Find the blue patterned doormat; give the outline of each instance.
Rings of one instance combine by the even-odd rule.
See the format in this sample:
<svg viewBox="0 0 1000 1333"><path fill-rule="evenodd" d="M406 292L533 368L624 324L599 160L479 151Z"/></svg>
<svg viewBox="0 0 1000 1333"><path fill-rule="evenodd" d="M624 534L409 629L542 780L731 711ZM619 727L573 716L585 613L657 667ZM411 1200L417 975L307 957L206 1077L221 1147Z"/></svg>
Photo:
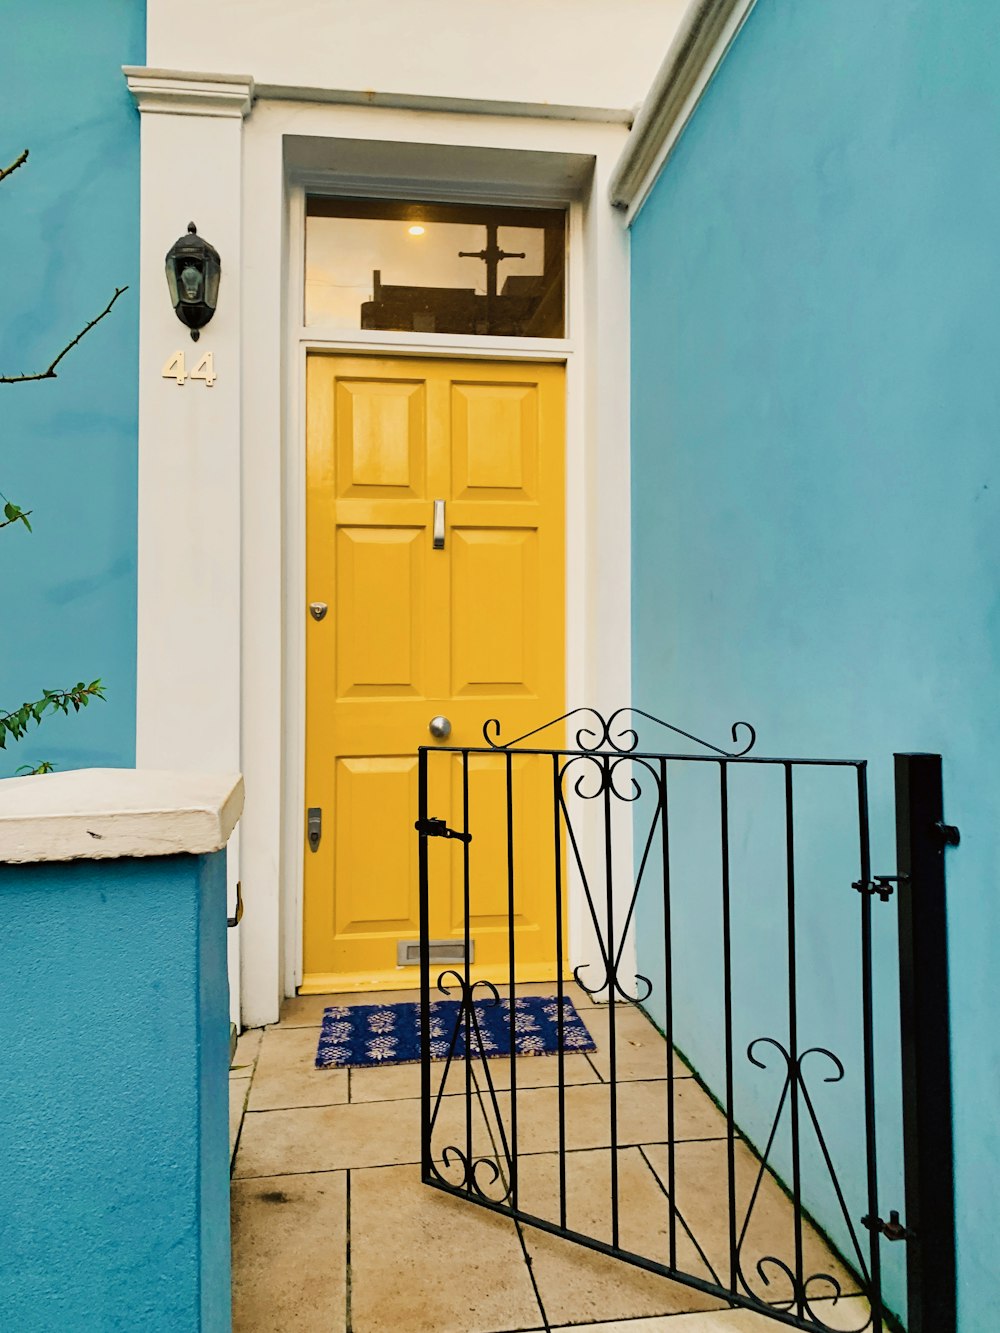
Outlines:
<svg viewBox="0 0 1000 1333"><path fill-rule="evenodd" d="M325 1008L315 1064L317 1068L340 1067L367 1067L420 1061L420 1002L404 1002L387 1005L332 1006ZM558 1053L558 1000L556 995L515 999L515 1054L535 1057ZM510 1056L510 1011L508 999L495 1003L488 999L473 1004L481 1040L471 1036L473 1058ZM431 1002L431 1059L465 1058L465 1023L460 999ZM595 1051L597 1046L568 996L563 998L563 1051L569 1053Z"/></svg>

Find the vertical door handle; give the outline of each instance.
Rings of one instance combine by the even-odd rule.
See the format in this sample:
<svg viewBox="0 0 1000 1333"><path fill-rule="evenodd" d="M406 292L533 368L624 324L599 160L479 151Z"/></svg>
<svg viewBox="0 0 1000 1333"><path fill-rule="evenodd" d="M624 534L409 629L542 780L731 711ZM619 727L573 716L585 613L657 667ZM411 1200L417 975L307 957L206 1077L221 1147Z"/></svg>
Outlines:
<svg viewBox="0 0 1000 1333"><path fill-rule="evenodd" d="M437 550L444 549L445 543L445 500L437 498L434 502L433 533L433 549Z"/></svg>

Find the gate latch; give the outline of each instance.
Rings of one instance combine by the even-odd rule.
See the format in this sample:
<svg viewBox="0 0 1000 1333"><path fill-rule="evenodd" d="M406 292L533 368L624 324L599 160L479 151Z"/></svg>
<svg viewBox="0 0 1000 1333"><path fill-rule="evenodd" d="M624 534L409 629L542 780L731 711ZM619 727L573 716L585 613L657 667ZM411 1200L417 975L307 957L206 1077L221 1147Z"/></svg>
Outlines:
<svg viewBox="0 0 1000 1333"><path fill-rule="evenodd" d="M414 827L422 836L455 839L467 844L471 842L471 834L454 830L447 826L444 820L436 817L431 817L425 820L416 820Z"/></svg>
<svg viewBox="0 0 1000 1333"><path fill-rule="evenodd" d="M236 903L233 917L227 917L227 928L235 928L241 922L244 912L244 905L241 890L241 882L237 880L236 889Z"/></svg>
<svg viewBox="0 0 1000 1333"><path fill-rule="evenodd" d="M872 896L876 895L884 902L888 902L894 891L893 884L908 882L909 875L896 876L878 875L871 881L866 882L861 880L853 882L852 887L859 892Z"/></svg>
<svg viewBox="0 0 1000 1333"><path fill-rule="evenodd" d="M866 1216L861 1219L862 1223L868 1230L882 1234L889 1241L904 1241L914 1239L914 1233L901 1224L899 1212L893 1209L889 1215L888 1223L882 1219Z"/></svg>

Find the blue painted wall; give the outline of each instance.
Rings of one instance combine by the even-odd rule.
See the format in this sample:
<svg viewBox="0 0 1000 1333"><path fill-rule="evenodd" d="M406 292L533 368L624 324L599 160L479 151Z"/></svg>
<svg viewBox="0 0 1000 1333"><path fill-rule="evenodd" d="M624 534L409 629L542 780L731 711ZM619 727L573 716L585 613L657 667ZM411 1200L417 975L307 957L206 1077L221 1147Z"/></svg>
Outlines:
<svg viewBox="0 0 1000 1333"><path fill-rule="evenodd" d="M226 960L226 854L0 867L0 975L7 979L0 996L0 1057L4 1091L0 1101L0 1327L26 1333L154 1330L158 1333L217 1333L230 1327L228 1096L229 1014Z"/></svg>
<svg viewBox="0 0 1000 1333"><path fill-rule="evenodd" d="M49 720L36 737L0 755L0 776L8 776L21 764L49 759L63 768L134 763L138 322L139 123L119 67L145 63L145 5L133 0L38 0L17 7L4 26L0 155L4 167L28 147L30 161L0 185L3 237L0 274L4 296L0 335L0 370L7 374L40 370L109 300L116 286L130 286L113 311L60 365L57 378L36 384L0 385L0 419L4 423L0 491L32 513L33 536L18 526L0 531L0 577L4 590L4 651L0 660L0 707L12 708L48 689L102 676L109 696L77 718Z"/></svg>
<svg viewBox="0 0 1000 1333"><path fill-rule="evenodd" d="M714 740L739 716L757 723L762 753L870 757L875 870L894 866L891 753L901 749L943 753L947 817L962 827L962 846L948 857L961 1333L986 1333L1000 1325L990 1214L1000 1188L1000 1025L996 1020L1000 943L997 684L1000 653L1000 249L996 239L1000 206L1000 85L995 71L1000 9L993 1L760 0L633 227L634 699ZM813 782L801 790L800 975L806 992L803 1039L827 1042L857 1067L857 903L850 855L838 852L837 824L851 815L843 792L828 806ZM783 1030L782 887L759 873L780 832L761 791L744 791L733 814L745 881L737 890L737 1038ZM679 1037L718 1089L718 1018L707 998L718 949L710 907L689 887L677 927L694 948L679 981L687 997ZM891 908L876 918L884 1209L901 1204ZM822 1112L852 1189L862 1168L856 1145L857 1076L823 1088ZM768 1121L768 1096L743 1062L736 1114L757 1138ZM688 782L688 826L694 842L714 831L710 792ZM662 970L655 911L648 906L639 933L641 968ZM691 845L677 850L689 884L708 883L713 868ZM816 1183L812 1205L843 1243L843 1230ZM903 1295L895 1255L888 1288L898 1309Z"/></svg>

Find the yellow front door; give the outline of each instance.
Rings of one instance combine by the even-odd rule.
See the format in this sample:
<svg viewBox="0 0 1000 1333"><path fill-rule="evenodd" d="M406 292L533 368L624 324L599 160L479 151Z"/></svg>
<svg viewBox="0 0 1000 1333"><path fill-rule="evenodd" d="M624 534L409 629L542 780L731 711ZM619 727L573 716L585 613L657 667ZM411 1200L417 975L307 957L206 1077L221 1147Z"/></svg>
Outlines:
<svg viewBox="0 0 1000 1333"><path fill-rule="evenodd" d="M447 745L481 746L483 721L497 716L510 739L564 712L564 368L530 363L312 355L307 368L307 597L327 613L307 619L306 805L322 812L322 834L316 850L305 849L303 993L418 985L419 968L397 966L397 944L418 937L417 746L432 743L428 721L441 714L453 724ZM517 762L517 976L549 980L556 970L552 877L538 872L552 857L552 804L540 786L542 769ZM470 790L478 812L476 854L480 873L473 919L476 973L489 976L507 961L505 780L502 763L470 756ZM441 756L431 777L432 815L461 819L461 760ZM461 885L432 899L431 937L458 940L463 933ZM435 850L435 863L447 874L450 860Z"/></svg>

